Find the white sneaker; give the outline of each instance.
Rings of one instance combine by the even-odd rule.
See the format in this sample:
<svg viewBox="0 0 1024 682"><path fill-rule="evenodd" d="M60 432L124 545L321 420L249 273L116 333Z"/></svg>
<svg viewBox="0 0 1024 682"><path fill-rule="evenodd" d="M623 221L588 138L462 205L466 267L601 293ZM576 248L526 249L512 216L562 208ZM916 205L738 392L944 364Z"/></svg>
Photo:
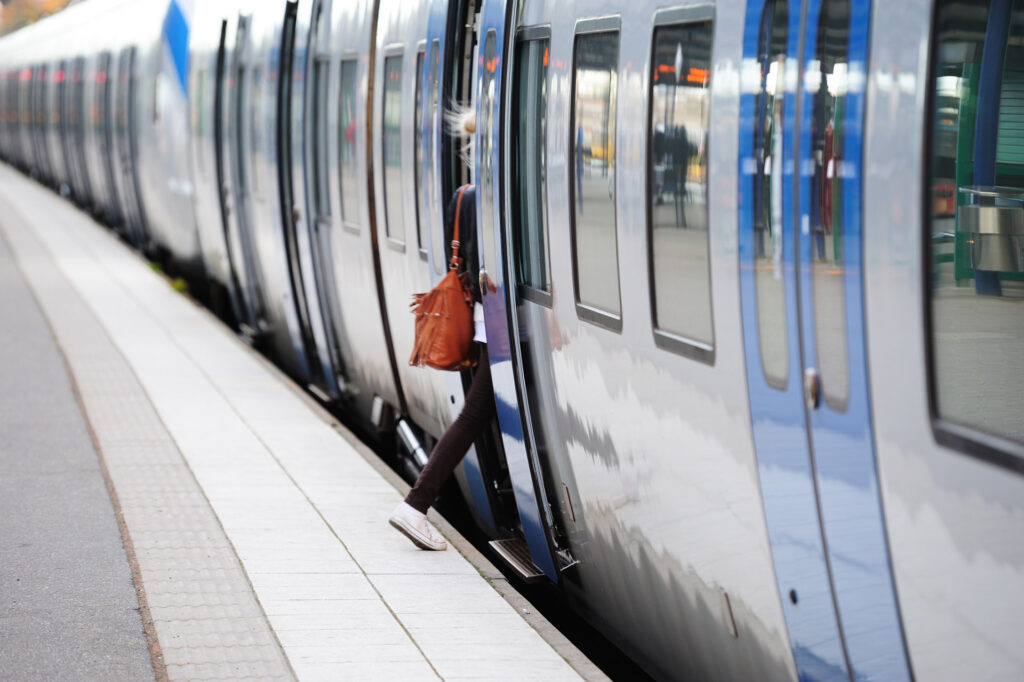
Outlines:
<svg viewBox="0 0 1024 682"><path fill-rule="evenodd" d="M425 515L403 501L395 509L389 519L390 524L409 538L416 545L424 550L441 551L447 549L447 543L433 529L427 520Z"/></svg>

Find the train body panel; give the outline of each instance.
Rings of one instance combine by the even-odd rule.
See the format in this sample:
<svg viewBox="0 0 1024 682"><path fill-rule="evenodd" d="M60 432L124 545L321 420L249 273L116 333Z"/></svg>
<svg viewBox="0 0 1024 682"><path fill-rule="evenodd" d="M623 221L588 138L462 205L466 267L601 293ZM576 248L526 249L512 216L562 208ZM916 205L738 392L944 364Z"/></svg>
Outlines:
<svg viewBox="0 0 1024 682"><path fill-rule="evenodd" d="M999 397L999 376L1014 378L1015 367L1000 356L988 376L978 373L970 357L990 357L1005 349L992 341L1015 338L985 330L994 305L1007 322L1020 319L1013 300L969 296L963 314L971 320L957 331L947 326L928 333L929 278L941 279L942 272L922 261L922 253L932 258L931 230L916 227L929 222L932 193L922 172L941 141L921 123L934 121L921 92L938 87L941 75L926 60L943 49L921 27L930 24L932 2L896 3L876 3L872 37L874 69L868 81L866 176L864 188L866 320L870 378L882 497L908 653L917 679L1018 678L1024 664L1017 642L1024 612L1024 482L1021 466L979 458L980 445L937 443L937 424L929 409L929 386L941 393L955 387L929 377L927 349L962 340L959 353L943 356L936 349L933 361L956 371L956 384L974 410L1011 411L1011 424L1019 424L1019 410L985 401L982 381ZM976 11L967 24L958 11L951 32L957 41L979 40L985 31L983 12Z"/></svg>
<svg viewBox="0 0 1024 682"><path fill-rule="evenodd" d="M571 5L523 2L518 17L522 52L513 69L547 75L545 128L544 159L507 172L518 181L517 196L535 191L535 180L514 173L545 173L546 213L506 205L508 242L507 264L520 268L517 313L523 388L528 395L534 448L540 451L554 515L578 564L563 582L642 657L658 661L664 675L784 678L792 675L786 634L774 589L749 422L739 327L733 173L724 162L735 147L736 100L733 88L740 47L729 6L696 18L699 26L715 31L713 65L710 33L692 56L695 66L727 84L712 83L715 100L684 100L670 107L691 129L693 147L712 155L710 165L688 174L686 191L697 200L678 210L685 195L672 196L654 211L668 214L668 237L695 243L659 245L690 258L682 281L657 282L701 298L687 347L659 345L649 300L653 273L647 243L647 126L652 32L658 6L643 4L624 12L614 3L578 2ZM522 280L529 243L544 242L530 278ZM541 86L529 80L517 84L521 103ZM683 608L663 611L658 604L669 596ZM515 131L528 124L523 118L505 121ZM516 137L511 135L506 155L515 154ZM575 61L581 53L591 62L581 66ZM639 627L636 611L647 614ZM732 626L745 634L737 641Z"/></svg>
<svg viewBox="0 0 1024 682"><path fill-rule="evenodd" d="M1022 16L1001 0L635 2L626 7L608 0L275 0L214 2L90 0L0 40L0 151L5 159L89 207L139 248L165 250L194 280L226 292L238 329L335 410L350 410L387 436L389 410L432 438L441 435L461 410L467 376L408 367L414 324L409 297L436 284L445 272L444 212L456 186L475 182L479 260L491 283L483 303L501 438L482 437L455 475L476 522L490 537L521 541L556 590L655 677L710 679L1015 679L1024 669L1015 639L1024 611L1024 431L1012 401L1019 383L1024 264L1015 233L969 232L970 216L1024 211L1024 124ZM471 170L442 119L452 104L473 106L477 119Z"/></svg>

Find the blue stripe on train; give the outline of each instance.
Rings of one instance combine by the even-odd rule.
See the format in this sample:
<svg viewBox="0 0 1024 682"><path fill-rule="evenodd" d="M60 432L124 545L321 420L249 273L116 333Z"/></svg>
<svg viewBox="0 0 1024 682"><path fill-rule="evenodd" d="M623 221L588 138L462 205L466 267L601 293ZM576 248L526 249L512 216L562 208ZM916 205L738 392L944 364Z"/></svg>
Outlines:
<svg viewBox="0 0 1024 682"><path fill-rule="evenodd" d="M183 91L187 92L189 26L187 21L177 1L171 0L163 24L163 36L170 50L179 82Z"/></svg>

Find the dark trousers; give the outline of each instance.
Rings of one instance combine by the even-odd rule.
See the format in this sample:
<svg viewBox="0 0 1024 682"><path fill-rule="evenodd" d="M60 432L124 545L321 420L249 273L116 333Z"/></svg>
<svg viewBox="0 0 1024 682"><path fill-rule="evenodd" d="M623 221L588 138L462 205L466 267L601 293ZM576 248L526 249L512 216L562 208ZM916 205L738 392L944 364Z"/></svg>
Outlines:
<svg viewBox="0 0 1024 682"><path fill-rule="evenodd" d="M430 454L428 462L404 501L424 514L435 500L442 485L452 473L474 442L492 420L495 414L495 402L486 351L481 349L480 360L462 410L455 422L447 429Z"/></svg>

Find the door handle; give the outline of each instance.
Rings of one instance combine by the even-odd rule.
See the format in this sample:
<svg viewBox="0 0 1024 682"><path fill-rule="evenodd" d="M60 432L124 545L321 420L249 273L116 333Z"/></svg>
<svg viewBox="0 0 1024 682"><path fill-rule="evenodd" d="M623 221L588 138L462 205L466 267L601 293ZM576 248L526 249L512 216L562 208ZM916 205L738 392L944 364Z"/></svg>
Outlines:
<svg viewBox="0 0 1024 682"><path fill-rule="evenodd" d="M292 216L293 224L297 224L301 219L301 212L298 206L293 205L292 210Z"/></svg>
<svg viewBox="0 0 1024 682"><path fill-rule="evenodd" d="M819 407L821 398L821 381L818 372L814 367L805 369L803 382L805 403L809 411L814 411Z"/></svg>

